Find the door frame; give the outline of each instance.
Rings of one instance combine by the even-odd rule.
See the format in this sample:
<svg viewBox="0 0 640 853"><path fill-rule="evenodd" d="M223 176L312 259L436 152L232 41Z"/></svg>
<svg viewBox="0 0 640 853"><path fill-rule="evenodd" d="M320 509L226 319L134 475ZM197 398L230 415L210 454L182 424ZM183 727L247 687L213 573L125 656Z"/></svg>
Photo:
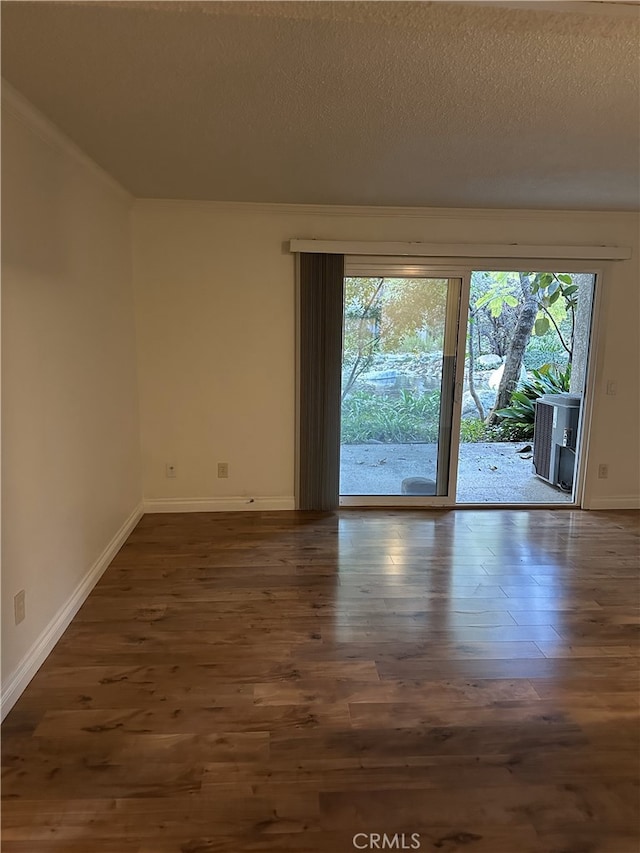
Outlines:
<svg viewBox="0 0 640 853"><path fill-rule="evenodd" d="M604 354L601 343L606 305L605 280L610 271L612 261L590 261L555 258L512 258L471 258L458 268L469 272L469 290L467 294L467 316L465 326L468 322L468 307L470 292L470 276L473 271L487 271L498 270L513 271L519 269L544 270L555 269L563 272L590 274L594 276L588 353L581 414L576 445L577 463L574 479L573 500L561 503L513 502L486 503L454 502L455 507L474 509L484 508L523 509L527 508L566 509L591 509L591 491L588 487L587 474L590 440L594 413L596 389L602 377ZM460 421L457 427L456 455L459 456Z"/></svg>
<svg viewBox="0 0 640 853"><path fill-rule="evenodd" d="M340 496L340 507L473 508L519 508L590 509L592 504L592 489L587 476L591 434L594 417L596 389L602 381L604 366L604 349L601 344L606 311L606 283L614 261L603 259L588 260L552 257L444 257L414 256L402 258L407 267L419 265L429 270L433 277L457 278L462 280L458 321L458 350L456 364L456 390L454 397L448 495L444 497L432 496ZM461 390L464 379L464 365L471 275L472 271L511 270L519 268L526 269L556 269L572 273L588 273L594 275L594 285L589 346L583 402L577 444L578 461L575 476L573 501L560 504L538 503L456 503L462 400ZM362 255L358 258L380 264L393 259L385 255ZM299 462L299 450L296 444L294 465L297 473ZM296 363L299 364L299 344L296 340ZM296 384L300 372L296 368Z"/></svg>
<svg viewBox="0 0 640 853"><path fill-rule="evenodd" d="M404 278L449 279L449 288L455 283L454 306L450 306L449 289L446 310L444 347L449 342L452 346L455 363L450 391L452 395L448 463L447 495L439 496L377 495L339 495L339 507L377 507L450 508L455 505L457 482L461 412L462 408L462 390L464 378L464 358L466 346L466 322L461 322L468 314L471 272L453 264L443 265L428 258L417 258L373 256L346 256L345 261L345 278L357 275L364 277L385 275L389 277ZM355 263L362 265L360 270L352 270ZM442 435L439 435L438 450L439 455Z"/></svg>

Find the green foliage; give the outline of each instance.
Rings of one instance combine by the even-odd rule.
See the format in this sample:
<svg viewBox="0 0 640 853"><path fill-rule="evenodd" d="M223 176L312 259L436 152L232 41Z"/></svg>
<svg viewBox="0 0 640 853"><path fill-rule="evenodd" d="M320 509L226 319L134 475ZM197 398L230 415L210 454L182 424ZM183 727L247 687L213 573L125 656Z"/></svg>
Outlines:
<svg viewBox="0 0 640 853"><path fill-rule="evenodd" d="M548 317L544 316L538 316L535 321L534 330L536 335L540 337L546 334L549 330L551 325Z"/></svg>
<svg viewBox="0 0 640 853"><path fill-rule="evenodd" d="M524 362L524 367L529 371L539 369L543 366L550 363L564 367L567 362L568 355L554 332L541 337L533 335L530 340L525 351Z"/></svg>
<svg viewBox="0 0 640 853"><path fill-rule="evenodd" d="M540 301L547 305L553 305L558 299L562 297L568 307L577 308L577 296L578 286L573 283L572 275L567 274L545 273L537 274L531 284L531 289L533 293L538 294Z"/></svg>
<svg viewBox="0 0 640 853"><path fill-rule="evenodd" d="M473 271L471 278L470 309L469 314L469 336L473 335L473 339L469 338L469 344L473 343L475 354L496 353L501 356L505 354L519 311L522 294L518 274L512 272L496 271Z"/></svg>
<svg viewBox="0 0 640 853"><path fill-rule="evenodd" d="M523 391L514 391L511 397L511 402L509 407L497 410L496 414L501 417L500 426L504 425L505 429L516 435L516 440L524 439L533 437L534 419L535 411L533 401Z"/></svg>
<svg viewBox="0 0 640 853"><path fill-rule="evenodd" d="M403 335L396 352L403 353L409 353L416 354L437 352L441 351L442 345L442 337L433 335L427 330L414 332L408 332Z"/></svg>
<svg viewBox="0 0 640 853"><path fill-rule="evenodd" d="M543 394L568 392L570 387L571 371L571 365L569 365L563 370L552 364L545 364L540 369L532 371L531 377L521 384L522 390L532 399L536 399Z"/></svg>
<svg viewBox="0 0 640 853"><path fill-rule="evenodd" d="M552 364L545 364L538 370L532 371L532 376L522 383L517 390L513 392L509 407L497 410L496 414L500 416L498 428L506 440L521 440L533 438L535 411L534 403L541 395L549 393L559 393L569 391L571 372L571 364L563 370Z"/></svg>
<svg viewBox="0 0 640 853"><path fill-rule="evenodd" d="M484 422L478 418L470 418L461 420L461 427L460 438L462 443L473 443L482 442L490 440L487 436L487 428Z"/></svg>
<svg viewBox="0 0 640 853"><path fill-rule="evenodd" d="M519 306L519 299L507 290L508 285L506 281L505 282L497 283L495 287L476 300L476 308L488 308L492 317L497 318L501 316L505 306L514 308Z"/></svg>
<svg viewBox="0 0 640 853"><path fill-rule="evenodd" d="M436 391L425 394L415 394L404 390L397 399L387 395L379 395L362 391L349 394L344 400L342 406L341 437L342 444L355 444L373 441L388 443L437 442L439 426L440 392Z"/></svg>
<svg viewBox="0 0 640 853"><path fill-rule="evenodd" d="M503 422L488 429L492 437L488 437L486 441L505 442L517 442L530 441L532 437L532 432L529 432L528 427L524 428L520 427L517 423L512 423L508 421Z"/></svg>
<svg viewBox="0 0 640 853"><path fill-rule="evenodd" d="M531 283L531 292L537 296L539 309L535 323L534 330L536 336L545 336L553 327L562 345L567 352L570 360L572 356L575 321L575 313L578 303L578 286L574 284L572 276L565 273L547 273L537 273ZM561 328L565 318L569 318L570 327L568 331Z"/></svg>
<svg viewBox="0 0 640 853"><path fill-rule="evenodd" d="M476 345L477 354L481 354L487 344L490 351L504 355L504 342L508 340L514 321L523 303L524 294L515 273L482 271L472 273L470 312L475 317L478 330ZM578 301L578 286L573 283L573 276L566 273L529 272L521 274L528 280L529 286L538 303L538 311L531 340L537 337L546 337L550 340L558 341L570 360L572 356L576 308Z"/></svg>

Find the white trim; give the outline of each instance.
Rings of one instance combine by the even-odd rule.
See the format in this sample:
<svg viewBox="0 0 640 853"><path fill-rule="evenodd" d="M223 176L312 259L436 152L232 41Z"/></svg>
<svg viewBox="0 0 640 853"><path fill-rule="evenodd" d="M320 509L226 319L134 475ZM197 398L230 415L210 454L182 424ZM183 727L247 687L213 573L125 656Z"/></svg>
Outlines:
<svg viewBox="0 0 640 853"><path fill-rule="evenodd" d="M102 575L142 516L142 503L132 512L84 576L68 600L59 610L40 635L14 671L2 685L1 719L4 719L44 662Z"/></svg>
<svg viewBox="0 0 640 853"><path fill-rule="evenodd" d="M435 262L427 258L408 259L406 257L345 255L345 278L356 277L376 277L381 275L390 277L413 278L449 279L453 278L460 279L462 275L461 270L471 269L468 264L461 265L461 259L450 259L449 265L443 265L439 257ZM299 258L298 252L295 258Z"/></svg>
<svg viewBox="0 0 640 853"><path fill-rule="evenodd" d="M289 216L340 217L450 220L511 222L515 220L554 222L576 221L599 222L604 216L609 221L613 218L622 222L638 222L638 212L631 210L557 210L489 208L470 208L402 206L342 205L305 204L268 202L243 202L187 199L135 198L136 206L158 206L202 209L203 207L230 215L263 214Z"/></svg>
<svg viewBox="0 0 640 853"><path fill-rule="evenodd" d="M133 202L133 197L116 179L100 166L31 103L2 77L1 86L1 96L2 108L21 121L38 137L46 143L63 152L85 168L89 168L95 176L124 198L131 206Z"/></svg>
<svg viewBox="0 0 640 853"><path fill-rule="evenodd" d="M582 394L583 398L577 445L577 467L574 473L573 501L583 509L590 508L593 486L588 477L591 433L593 427L598 378L603 371L604 355L604 347L602 343L604 339L605 318L603 308L606 303L604 293L605 276L610 268L606 265L591 271L594 278L592 286L592 305L587 356L587 367Z"/></svg>
<svg viewBox="0 0 640 853"><path fill-rule="evenodd" d="M619 509L640 509L640 496L636 495L625 495L618 496L594 498L590 501L587 509L592 510Z"/></svg>
<svg viewBox="0 0 640 853"><path fill-rule="evenodd" d="M446 496L452 505L455 501L455 482L452 478L452 458L457 447L455 431L457 402L456 397L457 383L460 375L459 354L460 347L459 330L463 299L463 277L448 277L447 295L444 322L443 356L440 387L441 394L440 399L439 426L436 455L436 479L438 491L441 495L442 481L446 482ZM450 377L450 384L446 380L449 365L445 370L446 360L453 357L453 371ZM446 472L442 470L445 466L441 464L446 458Z"/></svg>
<svg viewBox="0 0 640 853"><path fill-rule="evenodd" d="M467 502L458 502L453 506L457 510L476 509L497 510L507 509L510 510L529 510L533 509L548 510L568 510L581 511L581 507L573 502L524 502L517 502L494 503L486 502L481 503Z"/></svg>
<svg viewBox="0 0 640 853"><path fill-rule="evenodd" d="M461 289L459 310L457 320L457 335L456 372L454 382L454 392L452 416L452 427L450 453L449 490L452 505L457 505L458 476L461 434L462 406L465 372L466 346L468 333L471 281L472 269L467 269L461 277Z"/></svg>
<svg viewBox="0 0 640 853"><path fill-rule="evenodd" d="M545 245L473 243L374 242L364 241L340 241L305 239L290 239L290 252L313 252L350 255L373 255L433 258L439 257L520 259L526 257L538 259L623 260L631 258L632 252L631 247L605 246Z"/></svg>
<svg viewBox="0 0 640 853"><path fill-rule="evenodd" d="M339 507L364 508L368 507L389 508L403 508L408 507L430 509L436 508L449 510L454 508L449 496L424 496L395 494L397 495L341 495L339 499Z"/></svg>
<svg viewBox="0 0 640 853"><path fill-rule="evenodd" d="M295 498L291 496L269 496L252 498L248 496L234 496L230 497L188 498L155 498L145 499L143 505L145 513L179 513L202 512L249 511L286 511L295 509Z"/></svg>

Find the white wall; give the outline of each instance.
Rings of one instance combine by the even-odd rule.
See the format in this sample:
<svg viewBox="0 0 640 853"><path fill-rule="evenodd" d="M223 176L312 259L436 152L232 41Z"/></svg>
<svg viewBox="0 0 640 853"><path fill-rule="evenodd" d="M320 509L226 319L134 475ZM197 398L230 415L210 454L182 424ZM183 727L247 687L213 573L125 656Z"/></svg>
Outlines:
<svg viewBox="0 0 640 853"><path fill-rule="evenodd" d="M2 688L5 713L26 685L139 516L143 491L149 509L293 507L294 481L295 326L294 261L285 244L292 237L347 240L408 240L442 242L632 245L633 260L606 265L594 416L587 489L592 507L639 505L639 356L638 217L629 214L406 210L139 201L130 212L131 198L26 103L10 92L3 96L2 415ZM26 589L27 617L16 627L13 616L13 595ZM229 480L216 477L216 462L229 462ZM596 480L597 464L609 463L609 480ZM617 381L617 397L604 395L606 379ZM164 476L167 462L176 465L176 479Z"/></svg>
<svg viewBox="0 0 640 853"><path fill-rule="evenodd" d="M378 240L552 244L607 244L633 246L633 260L608 264L604 281L600 358L587 487L592 506L621 506L637 504L639 491L639 356L638 217L632 214L331 208L137 200L133 213L134 275L138 340L144 491L149 508L242 506L247 495L256 498L255 506L292 506L294 487L294 261L284 243L293 237L344 240ZM216 479L216 461L229 461L230 479ZM609 398L603 393L606 379L616 379L619 395ZM599 462L609 463L609 480L595 479ZM176 464L177 479L165 477L165 463Z"/></svg>
<svg viewBox="0 0 640 853"><path fill-rule="evenodd" d="M2 412L2 685L7 706L15 700L100 572L110 554L136 518L142 497L141 484L134 319L131 281L130 198L13 93L3 91ZM26 620L15 626L13 608L14 594L26 590Z"/></svg>

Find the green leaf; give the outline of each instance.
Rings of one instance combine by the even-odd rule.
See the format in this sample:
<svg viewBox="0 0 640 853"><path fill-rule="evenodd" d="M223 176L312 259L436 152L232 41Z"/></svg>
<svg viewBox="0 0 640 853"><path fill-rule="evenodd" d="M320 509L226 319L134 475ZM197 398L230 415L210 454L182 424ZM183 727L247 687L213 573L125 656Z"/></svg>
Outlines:
<svg viewBox="0 0 640 853"><path fill-rule="evenodd" d="M503 308L503 300L499 297L494 297L489 304L491 314L495 319L501 315Z"/></svg>
<svg viewBox="0 0 640 853"><path fill-rule="evenodd" d="M542 273L539 279L540 287L545 288L551 284L553 280L553 275L550 273Z"/></svg>
<svg viewBox="0 0 640 853"><path fill-rule="evenodd" d="M549 305L551 305L555 303L561 295L561 293L559 289L558 288L549 298Z"/></svg>
<svg viewBox="0 0 640 853"><path fill-rule="evenodd" d="M517 391L512 394L512 404L514 400L515 401L520 404L527 409L532 409L533 404L527 395L522 392Z"/></svg>
<svg viewBox="0 0 640 853"><path fill-rule="evenodd" d="M519 303L518 299L514 296L508 295L504 297L504 302L511 307L517 307Z"/></svg>
<svg viewBox="0 0 640 853"><path fill-rule="evenodd" d="M563 295L566 297L571 295L577 291L578 291L578 286L576 285L571 284L570 286L563 288Z"/></svg>
<svg viewBox="0 0 640 853"><path fill-rule="evenodd" d="M558 275L557 276L558 280L563 283L571 286L573 281L571 276L567 274L560 274Z"/></svg>
<svg viewBox="0 0 640 853"><path fill-rule="evenodd" d="M549 331L550 325L549 319L546 317L539 317L535 322L535 334L538 336L543 336Z"/></svg>

